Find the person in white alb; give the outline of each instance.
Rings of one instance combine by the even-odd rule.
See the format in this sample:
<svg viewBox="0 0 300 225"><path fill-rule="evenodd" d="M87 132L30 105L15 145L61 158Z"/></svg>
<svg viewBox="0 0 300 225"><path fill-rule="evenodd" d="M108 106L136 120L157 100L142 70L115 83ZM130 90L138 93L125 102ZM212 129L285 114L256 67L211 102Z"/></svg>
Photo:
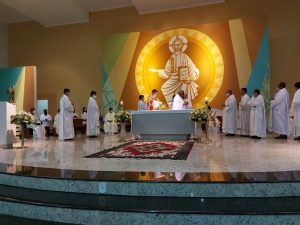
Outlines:
<svg viewBox="0 0 300 225"><path fill-rule="evenodd" d="M237 102L235 97L233 94L232 90L228 90L226 93L227 98L224 104L223 115L223 119L222 130L226 135L227 136L235 136L236 132L237 122Z"/></svg>
<svg viewBox="0 0 300 225"><path fill-rule="evenodd" d="M250 112L250 137L256 139L265 138L266 136L266 124L265 109L264 98L261 94L260 96L260 92L258 89L254 89L253 95L250 101L249 100L249 105L251 109Z"/></svg>
<svg viewBox="0 0 300 225"><path fill-rule="evenodd" d="M104 124L104 128L105 134L113 135L114 134L118 132L118 128L117 124L115 120L115 113L112 108L109 108L109 112L105 115L104 122L105 122Z"/></svg>
<svg viewBox="0 0 300 225"><path fill-rule="evenodd" d="M31 108L30 111L31 115L33 116L34 120L32 124L28 125L29 126L27 127L32 129L33 138L36 139L44 139L45 137L45 128L42 126L40 121L36 115L36 113L35 108Z"/></svg>
<svg viewBox="0 0 300 225"><path fill-rule="evenodd" d="M269 126L268 128L270 132L274 132L278 134L280 135L274 138L277 139L287 139L289 134L289 118L290 116L289 111L290 107L289 94L286 88L286 83L282 82L278 84L278 91L275 96L274 100L271 101L271 105L269 122Z"/></svg>
<svg viewBox="0 0 300 225"><path fill-rule="evenodd" d="M293 98L291 109L291 113L293 121L293 133L295 137L294 140L300 140L300 82L296 82L294 86L296 90L296 91Z"/></svg>
<svg viewBox="0 0 300 225"><path fill-rule="evenodd" d="M185 106L184 104L184 109L192 109L193 108L191 100L188 98L188 94L186 92L184 95Z"/></svg>
<svg viewBox="0 0 300 225"><path fill-rule="evenodd" d="M80 118L83 120L83 124L86 125L87 123L87 108L85 107L83 107Z"/></svg>
<svg viewBox="0 0 300 225"><path fill-rule="evenodd" d="M70 140L74 139L75 135L74 129L73 118L74 109L72 104L70 101L69 97L70 93L70 89L66 88L65 90L64 88L64 95L61 97L60 102L60 111L59 130L59 139L62 140Z"/></svg>
<svg viewBox="0 0 300 225"><path fill-rule="evenodd" d="M247 88L242 88L241 91L241 100L239 104L239 111L238 115L239 123L240 135L245 137L249 136L249 127L250 113L250 109L249 104L250 98L247 93Z"/></svg>
<svg viewBox="0 0 300 225"><path fill-rule="evenodd" d="M49 137L50 135L50 127L52 119L51 115L48 113L47 109L44 109L44 113L40 116L40 120L43 127L45 128L46 132L46 137Z"/></svg>
<svg viewBox="0 0 300 225"><path fill-rule="evenodd" d="M184 110L186 106L188 103L189 102L185 101L184 96L184 91L180 90L179 90L177 94L174 98L172 106L172 110Z"/></svg>
<svg viewBox="0 0 300 225"><path fill-rule="evenodd" d="M59 121L60 113L60 109L58 109L58 111L54 118L54 121L53 126L55 129L56 134L59 135Z"/></svg>
<svg viewBox="0 0 300 225"><path fill-rule="evenodd" d="M147 105L145 101L144 100L144 95L139 95L138 107L138 111L148 110L147 109Z"/></svg>
<svg viewBox="0 0 300 225"><path fill-rule="evenodd" d="M91 138L93 138L97 137L98 134L100 134L99 123L99 112L98 105L96 101L96 97L97 95L96 91L91 91L88 103L87 110L87 136Z"/></svg>

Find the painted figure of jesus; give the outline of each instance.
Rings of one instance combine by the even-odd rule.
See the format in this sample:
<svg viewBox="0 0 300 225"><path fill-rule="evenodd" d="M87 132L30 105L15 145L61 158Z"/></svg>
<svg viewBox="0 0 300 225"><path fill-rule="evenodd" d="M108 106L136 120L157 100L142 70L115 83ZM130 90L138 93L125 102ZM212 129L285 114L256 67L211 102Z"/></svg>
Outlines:
<svg viewBox="0 0 300 225"><path fill-rule="evenodd" d="M157 72L160 77L167 80L161 87L162 92L167 102L171 102L173 96L177 94L178 90L182 90L188 95L188 99L192 101L198 96L198 85L196 81L199 77L199 69L195 65L188 55L184 53L187 47L188 42L186 37L182 35L176 35L170 39L169 44L169 49L172 54L168 60L164 69L148 69L152 72Z"/></svg>

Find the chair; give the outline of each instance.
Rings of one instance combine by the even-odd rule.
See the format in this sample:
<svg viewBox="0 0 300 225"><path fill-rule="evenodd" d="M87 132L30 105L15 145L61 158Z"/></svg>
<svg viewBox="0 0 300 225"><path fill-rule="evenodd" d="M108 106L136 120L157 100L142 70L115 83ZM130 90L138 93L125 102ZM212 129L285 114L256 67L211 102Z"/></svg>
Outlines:
<svg viewBox="0 0 300 225"><path fill-rule="evenodd" d="M83 124L83 120L82 119L74 118L73 120L75 135L79 132L82 134L85 134L86 130L86 126Z"/></svg>

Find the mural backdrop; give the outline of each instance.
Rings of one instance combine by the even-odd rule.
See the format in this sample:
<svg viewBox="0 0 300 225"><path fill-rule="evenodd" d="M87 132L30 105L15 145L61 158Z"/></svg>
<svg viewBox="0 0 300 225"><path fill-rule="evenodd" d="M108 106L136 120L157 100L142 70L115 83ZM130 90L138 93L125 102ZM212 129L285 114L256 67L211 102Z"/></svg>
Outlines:
<svg viewBox="0 0 300 225"><path fill-rule="evenodd" d="M118 108L118 103L123 100L125 109L136 109L139 94L143 94L147 98L153 89L159 89L159 98L167 108L167 102L171 101L174 94L180 89L184 90L195 107L203 107L206 96L213 107L222 108L226 90L231 89L238 98L239 96L239 89L246 86L251 94L256 87L261 90L266 99L267 109L269 105L270 78L269 63L269 46L268 29L266 25L266 19L258 19L244 18L211 24L207 24L191 27L182 27L169 30L148 31L127 33L111 34L104 37L105 52L102 61L102 82L104 111L107 111L109 107Z"/></svg>

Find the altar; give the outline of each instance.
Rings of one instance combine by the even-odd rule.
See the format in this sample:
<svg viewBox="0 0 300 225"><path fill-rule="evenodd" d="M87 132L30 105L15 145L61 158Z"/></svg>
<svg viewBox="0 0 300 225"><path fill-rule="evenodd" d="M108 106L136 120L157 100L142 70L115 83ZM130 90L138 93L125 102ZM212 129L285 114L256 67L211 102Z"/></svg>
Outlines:
<svg viewBox="0 0 300 225"><path fill-rule="evenodd" d="M132 111L132 133L139 136L141 140L187 140L191 134L195 134L195 123L189 119L191 114L192 110L159 110L155 111Z"/></svg>

